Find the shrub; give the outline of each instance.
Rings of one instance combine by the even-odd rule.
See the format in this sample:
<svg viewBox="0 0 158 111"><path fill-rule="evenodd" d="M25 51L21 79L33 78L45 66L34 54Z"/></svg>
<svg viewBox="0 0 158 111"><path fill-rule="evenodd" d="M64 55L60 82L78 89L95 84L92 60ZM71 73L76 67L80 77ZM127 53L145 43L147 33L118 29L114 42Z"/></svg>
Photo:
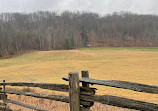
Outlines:
<svg viewBox="0 0 158 111"><path fill-rule="evenodd" d="M14 55L15 54L13 50L12 52L11 50L10 55Z"/></svg>

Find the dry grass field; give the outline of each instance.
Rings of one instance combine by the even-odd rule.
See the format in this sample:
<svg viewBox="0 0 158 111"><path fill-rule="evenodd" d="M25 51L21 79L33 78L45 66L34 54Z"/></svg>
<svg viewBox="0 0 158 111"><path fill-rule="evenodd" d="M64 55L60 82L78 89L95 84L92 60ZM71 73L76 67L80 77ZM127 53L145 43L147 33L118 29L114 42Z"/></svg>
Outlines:
<svg viewBox="0 0 158 111"><path fill-rule="evenodd" d="M62 80L61 77L68 75L68 72L79 72L82 70L89 70L90 78L109 80L119 80L135 82L153 85L158 85L158 48L85 48L87 49L73 50L39 51L30 52L4 59L0 59L0 81L5 80L8 82L38 82L59 83L63 83L67 84L67 82ZM130 90L120 89L102 86L93 85L92 87L97 87L97 94L107 94L124 97L139 100L155 103L158 103L158 95L154 94L150 94L131 91ZM67 104L56 102L55 103L51 102L43 103L43 102L47 100L43 100L38 99L38 102L35 99L35 103L39 103L36 106L40 104L50 106L52 111L59 110L63 110L63 109L67 110L69 109ZM125 111L125 109L117 108L104 105L97 104L91 109L97 111ZM28 97L24 97L20 96L20 97L15 96L13 97L9 96L10 98L14 98L22 101L27 100L33 104L34 99L30 99ZM48 90L46 93L50 93ZM54 103L51 106L50 103ZM54 93L58 92L51 92Z"/></svg>

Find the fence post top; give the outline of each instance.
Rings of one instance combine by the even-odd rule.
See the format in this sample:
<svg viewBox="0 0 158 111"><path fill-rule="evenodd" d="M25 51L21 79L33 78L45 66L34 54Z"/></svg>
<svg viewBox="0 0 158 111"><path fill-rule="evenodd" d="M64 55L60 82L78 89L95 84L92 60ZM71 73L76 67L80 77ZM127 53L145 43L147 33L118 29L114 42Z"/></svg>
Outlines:
<svg viewBox="0 0 158 111"><path fill-rule="evenodd" d="M88 72L88 70L83 70L80 72Z"/></svg>
<svg viewBox="0 0 158 111"><path fill-rule="evenodd" d="M69 75L78 74L78 72L69 72Z"/></svg>

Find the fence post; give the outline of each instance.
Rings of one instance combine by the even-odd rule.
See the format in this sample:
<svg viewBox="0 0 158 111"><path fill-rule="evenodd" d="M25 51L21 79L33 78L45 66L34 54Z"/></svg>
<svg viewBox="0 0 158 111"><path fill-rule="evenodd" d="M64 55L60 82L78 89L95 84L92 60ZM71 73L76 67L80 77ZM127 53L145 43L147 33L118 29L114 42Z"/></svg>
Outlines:
<svg viewBox="0 0 158 111"><path fill-rule="evenodd" d="M6 93L4 93L4 97L3 100L5 108L6 110L7 106L7 102L6 101L7 97ZM5 84L5 80L3 80L3 91L7 90L6 89Z"/></svg>
<svg viewBox="0 0 158 111"><path fill-rule="evenodd" d="M82 77L89 78L89 73L86 69L85 71L81 71ZM82 82L82 86L85 87L89 87L89 83Z"/></svg>
<svg viewBox="0 0 158 111"><path fill-rule="evenodd" d="M81 71L81 73L82 77L89 78L89 73L86 69L85 71ZM82 111L90 111L90 107L85 106L83 105ZM82 82L82 87L89 87L89 83Z"/></svg>
<svg viewBox="0 0 158 111"><path fill-rule="evenodd" d="M80 111L80 93L79 80L79 76L77 72L70 72L69 75L69 91L70 105L70 111Z"/></svg>

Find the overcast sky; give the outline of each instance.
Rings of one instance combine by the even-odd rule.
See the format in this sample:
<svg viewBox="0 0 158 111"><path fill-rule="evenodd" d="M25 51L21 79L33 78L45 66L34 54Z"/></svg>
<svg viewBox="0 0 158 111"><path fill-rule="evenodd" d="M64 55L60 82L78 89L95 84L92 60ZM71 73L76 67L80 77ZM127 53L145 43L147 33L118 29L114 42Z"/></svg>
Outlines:
<svg viewBox="0 0 158 111"><path fill-rule="evenodd" d="M97 12L101 14L105 14L110 13L124 11L129 11L140 14L157 14L158 16L158 0L0 0L0 12L30 12L42 10L52 11L56 11L60 12L64 10L77 11L84 11Z"/></svg>

